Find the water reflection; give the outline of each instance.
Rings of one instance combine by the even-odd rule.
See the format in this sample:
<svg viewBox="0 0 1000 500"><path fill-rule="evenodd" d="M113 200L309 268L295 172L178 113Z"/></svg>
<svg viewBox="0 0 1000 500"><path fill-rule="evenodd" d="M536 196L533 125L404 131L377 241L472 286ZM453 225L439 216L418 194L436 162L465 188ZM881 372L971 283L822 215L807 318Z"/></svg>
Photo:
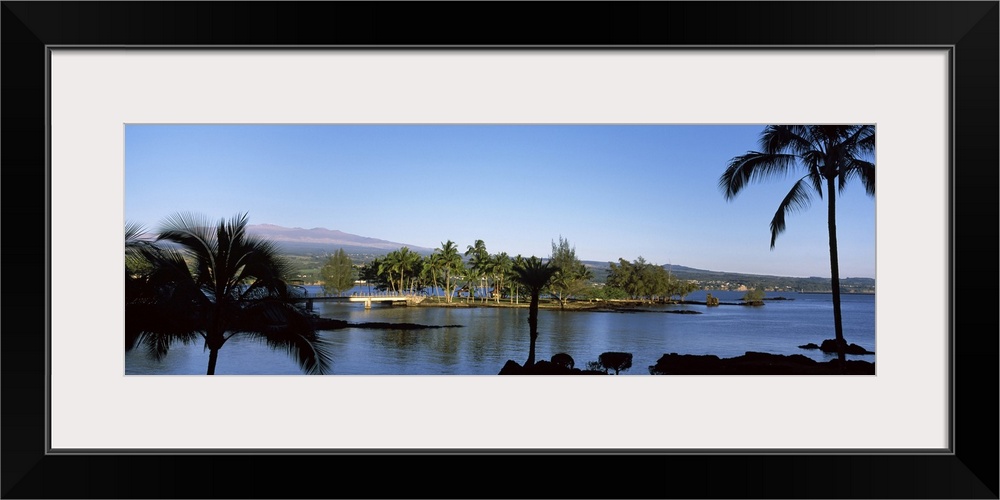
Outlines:
<svg viewBox="0 0 1000 500"><path fill-rule="evenodd" d="M830 296L818 294L784 294L796 300L770 302L763 307L679 305L654 308L644 313L592 312L540 310L537 360L547 360L557 353L568 353L581 368L607 350L634 353L633 366L625 375L644 375L663 353L706 354L730 357L753 351L781 354L801 354L821 362L834 359L836 355L800 349L796 346L834 337ZM527 309L475 307L454 308L375 306L366 311L361 304L316 303L316 310L321 316L342 319L352 323L371 322L410 323L429 325L462 325L458 327L417 330L379 330L355 328L321 332L332 345L334 373L345 375L457 374L464 375L495 375L509 358L522 364L528 355ZM219 357L218 374L302 374L286 354L235 339ZM208 358L201 345L174 346L162 364L145 359L140 351L125 353L126 374L203 374ZM875 347L875 301L871 295L848 295L843 298L845 339L874 351ZM673 309L692 309L702 314L672 314L662 312ZM875 356L847 356L851 359L875 361ZM715 292L723 301L739 299Z"/></svg>

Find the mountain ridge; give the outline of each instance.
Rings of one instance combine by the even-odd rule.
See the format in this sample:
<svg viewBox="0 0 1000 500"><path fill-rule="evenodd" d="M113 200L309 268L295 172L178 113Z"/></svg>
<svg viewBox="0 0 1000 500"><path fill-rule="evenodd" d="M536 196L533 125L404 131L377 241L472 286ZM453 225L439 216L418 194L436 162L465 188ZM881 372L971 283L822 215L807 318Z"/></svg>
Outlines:
<svg viewBox="0 0 1000 500"><path fill-rule="evenodd" d="M306 229L299 227L286 227L273 224L255 224L246 226L251 234L272 240L288 253L321 254L331 253L338 248L342 248L349 253L384 254L405 246L419 254L430 255L435 249L353 234L342 231L318 227ZM777 286L798 289L809 289L816 290L829 285L829 278L813 277L797 277L699 269L675 264L664 265L676 278L720 285ZM857 278L848 277L840 279L844 291L874 289L875 282L873 278ZM608 262L588 260L581 261L595 272L595 277L604 278L610 270Z"/></svg>
<svg viewBox="0 0 1000 500"><path fill-rule="evenodd" d="M308 229L297 227L292 228L266 223L264 224L252 224L247 226L248 233L271 240L290 251L295 250L301 251L310 249L332 251L340 247L357 251L360 250L393 251L405 246L418 253L430 253L434 249L358 235L341 231L318 227Z"/></svg>

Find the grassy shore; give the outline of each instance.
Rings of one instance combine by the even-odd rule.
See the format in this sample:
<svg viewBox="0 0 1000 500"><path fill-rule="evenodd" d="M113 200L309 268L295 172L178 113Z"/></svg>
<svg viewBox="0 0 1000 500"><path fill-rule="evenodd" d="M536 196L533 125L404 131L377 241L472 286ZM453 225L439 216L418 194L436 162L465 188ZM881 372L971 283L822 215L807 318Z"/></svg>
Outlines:
<svg viewBox="0 0 1000 500"><path fill-rule="evenodd" d="M625 309L652 305L685 304L705 305L705 302L683 301L649 301L616 299L610 300L597 299L591 300L568 300L562 307L557 299L541 299L539 303L539 309L591 310ZM422 307L450 307L459 308L482 307L505 308L529 308L529 300L522 298L516 302L506 298L498 301L491 299L485 301L480 298L469 300L465 298L453 298L449 304L444 297L427 297L415 306Z"/></svg>

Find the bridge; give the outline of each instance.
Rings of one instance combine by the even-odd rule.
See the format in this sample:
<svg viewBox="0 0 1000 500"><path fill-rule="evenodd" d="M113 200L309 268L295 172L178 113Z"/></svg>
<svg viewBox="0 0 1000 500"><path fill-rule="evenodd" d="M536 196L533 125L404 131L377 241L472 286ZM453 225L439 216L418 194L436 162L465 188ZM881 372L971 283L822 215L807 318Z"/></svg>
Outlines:
<svg viewBox="0 0 1000 500"><path fill-rule="evenodd" d="M397 303L404 303L408 306L418 304L424 300L425 296L407 295L393 295L362 295L340 296L326 296L304 297L297 299L298 302L305 301L307 310L313 310L313 306L314 302L363 302L365 309L370 309L373 302Z"/></svg>

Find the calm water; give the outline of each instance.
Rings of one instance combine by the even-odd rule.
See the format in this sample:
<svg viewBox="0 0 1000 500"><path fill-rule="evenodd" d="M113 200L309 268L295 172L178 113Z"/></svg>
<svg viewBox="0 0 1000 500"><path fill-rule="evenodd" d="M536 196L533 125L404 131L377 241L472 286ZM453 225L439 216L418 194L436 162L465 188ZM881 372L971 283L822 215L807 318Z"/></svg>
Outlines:
<svg viewBox="0 0 1000 500"><path fill-rule="evenodd" d="M624 375L648 375L648 367L665 353L704 354L731 357L752 351L780 354L801 354L822 362L837 356L796 347L810 342L818 344L835 336L830 294L767 293L767 297L784 297L795 300L768 301L764 307L679 305L649 307L650 312L629 313L540 310L536 360L546 360L559 351L570 354L580 369L606 351L632 352L634 366ZM372 322L417 323L427 325L463 325L459 327L408 331L389 331L351 328L320 333L332 343L333 373L353 375L449 374L470 375L495 375L509 358L523 364L528 355L528 308L444 308L377 305L366 311L361 304L320 302L314 308L321 316L346 320L353 323ZM220 350L216 374L302 374L288 355L236 336ZM174 345L162 363L150 360L137 350L125 354L125 374L205 374L209 355L201 345ZM845 339L875 352L875 295L841 295ZM738 301L743 292L710 292L722 301ZM690 309L704 314L665 314L657 311ZM705 291L689 294L688 300L705 301ZM847 358L875 362L876 355L853 356ZM320 287L307 287L315 295Z"/></svg>

